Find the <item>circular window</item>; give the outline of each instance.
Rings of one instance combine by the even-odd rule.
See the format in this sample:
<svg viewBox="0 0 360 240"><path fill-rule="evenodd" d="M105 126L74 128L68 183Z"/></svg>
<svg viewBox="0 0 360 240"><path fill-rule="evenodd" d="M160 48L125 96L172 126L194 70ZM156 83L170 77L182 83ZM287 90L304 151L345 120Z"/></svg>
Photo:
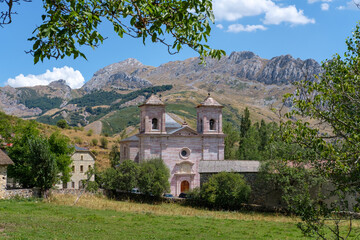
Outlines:
<svg viewBox="0 0 360 240"><path fill-rule="evenodd" d="M182 150L181 153L182 156L185 157L187 156L188 152L186 150Z"/></svg>
<svg viewBox="0 0 360 240"><path fill-rule="evenodd" d="M181 149L180 153L180 157L184 159L188 158L190 154L190 149L186 148L182 148L184 149Z"/></svg>

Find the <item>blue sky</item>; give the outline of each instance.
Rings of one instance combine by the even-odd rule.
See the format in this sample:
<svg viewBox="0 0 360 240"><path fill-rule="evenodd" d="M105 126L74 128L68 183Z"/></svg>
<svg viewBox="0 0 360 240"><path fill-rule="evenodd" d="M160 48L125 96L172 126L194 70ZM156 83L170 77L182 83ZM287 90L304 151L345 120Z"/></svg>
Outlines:
<svg viewBox="0 0 360 240"><path fill-rule="evenodd" d="M353 1L345 0L300 0L296 1L276 0L213 0L213 5L216 21L213 26L209 43L213 48L224 49L228 55L233 51L251 50L261 57L269 59L276 56L290 54L294 57L303 59L312 58L320 62L331 57L335 53L343 54L346 50L345 40L351 33L356 24L359 20L360 10L355 7ZM31 3L23 3L19 6L15 6L18 15L13 17L13 23L0 29L0 86L10 85L15 87L38 84L44 84L60 78L66 79L70 86L77 88L90 79L95 72L104 66L130 58L135 58L147 65L158 66L169 61L183 60L192 57L199 56L193 50L184 48L181 53L174 55L169 55L165 46L148 42L144 47L141 40L128 37L121 39L114 34L110 25L104 24L100 31L102 35L108 37L104 44L94 50L85 47L81 49L86 55L89 60L68 58L60 60L47 60L34 66L32 56L24 53L31 48L31 43L27 41L35 27L41 23L42 1L35 0Z"/></svg>

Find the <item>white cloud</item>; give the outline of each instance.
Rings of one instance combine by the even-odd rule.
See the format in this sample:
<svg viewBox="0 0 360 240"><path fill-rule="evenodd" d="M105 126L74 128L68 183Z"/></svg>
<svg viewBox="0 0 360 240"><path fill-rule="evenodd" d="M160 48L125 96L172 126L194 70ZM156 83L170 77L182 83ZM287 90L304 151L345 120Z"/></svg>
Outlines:
<svg viewBox="0 0 360 240"><path fill-rule="evenodd" d="M302 24L315 23L315 19L310 19L303 15L303 10L297 10L295 6L291 5L292 6L285 7L283 8L276 6L271 10L273 11L268 11L265 15L264 25L265 24L275 24L277 25L283 22L288 22L294 25Z"/></svg>
<svg viewBox="0 0 360 240"><path fill-rule="evenodd" d="M308 0L308 3L311 4L317 2L332 2L332 0Z"/></svg>
<svg viewBox="0 0 360 240"><path fill-rule="evenodd" d="M298 10L294 5L288 6L277 5L274 1L270 0L214 0L213 5L214 13L217 21L218 20L235 21L244 17L257 16L265 14L265 19L263 19L263 24L279 24L285 22L289 23L293 25L302 24L315 23L315 20L309 18L305 16L302 10Z"/></svg>
<svg viewBox="0 0 360 240"><path fill-rule="evenodd" d="M231 32L235 33L242 32L252 32L258 30L266 30L267 28L261 25L247 25L245 26L241 24L233 24L228 26L227 32Z"/></svg>
<svg viewBox="0 0 360 240"><path fill-rule="evenodd" d="M329 4L327 3L322 3L321 6L321 10L325 11L329 10Z"/></svg>
<svg viewBox="0 0 360 240"><path fill-rule="evenodd" d="M56 68L54 67L52 71L48 70L44 73L39 75L34 75L30 74L25 77L22 73L14 78L10 78L7 80L7 84L13 87L27 87L39 85L47 85L52 82L62 79L65 80L68 85L73 89L79 88L83 85L85 80L80 71L76 70L71 67L65 66L61 68Z"/></svg>
<svg viewBox="0 0 360 240"><path fill-rule="evenodd" d="M221 24L217 24L216 27L220 29L223 29L225 27Z"/></svg>

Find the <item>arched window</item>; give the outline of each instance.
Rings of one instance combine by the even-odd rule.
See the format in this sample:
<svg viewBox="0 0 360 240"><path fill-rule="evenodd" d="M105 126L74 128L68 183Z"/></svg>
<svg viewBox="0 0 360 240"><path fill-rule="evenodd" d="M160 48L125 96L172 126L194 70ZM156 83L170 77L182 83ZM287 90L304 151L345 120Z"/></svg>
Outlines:
<svg viewBox="0 0 360 240"><path fill-rule="evenodd" d="M152 120L152 129L158 129L158 119L154 118Z"/></svg>
<svg viewBox="0 0 360 240"><path fill-rule="evenodd" d="M212 119L209 121L210 129L211 130L215 130L215 121L216 120Z"/></svg>

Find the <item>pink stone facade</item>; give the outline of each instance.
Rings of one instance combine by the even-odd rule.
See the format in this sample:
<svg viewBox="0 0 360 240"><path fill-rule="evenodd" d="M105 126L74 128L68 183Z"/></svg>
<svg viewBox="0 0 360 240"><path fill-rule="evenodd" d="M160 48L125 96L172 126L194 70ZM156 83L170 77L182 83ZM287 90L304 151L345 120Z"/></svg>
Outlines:
<svg viewBox="0 0 360 240"><path fill-rule="evenodd" d="M140 162L155 158L161 158L168 167L171 175L169 180L171 187L171 193L176 196L183 192L200 186L200 180L199 167L200 161L207 160L213 160L215 161L224 160L224 135L222 131L222 106L209 96L197 107L197 130L192 129L185 123L181 125L175 122L165 111L165 105L155 96L151 96L148 101L140 106L140 133L135 136L125 139L121 141L121 160L129 159Z"/></svg>

